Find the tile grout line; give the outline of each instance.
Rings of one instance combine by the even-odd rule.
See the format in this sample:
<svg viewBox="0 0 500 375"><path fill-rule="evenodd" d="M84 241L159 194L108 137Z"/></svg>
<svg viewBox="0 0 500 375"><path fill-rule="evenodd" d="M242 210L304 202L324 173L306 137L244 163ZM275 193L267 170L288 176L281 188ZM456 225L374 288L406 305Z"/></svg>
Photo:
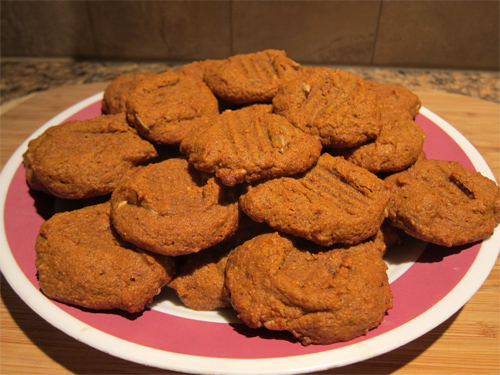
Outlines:
<svg viewBox="0 0 500 375"><path fill-rule="evenodd" d="M384 0L380 0L377 18L377 20L374 38L371 55L370 60L370 65L374 65L374 60L377 42L380 25L381 16L383 4Z"/></svg>

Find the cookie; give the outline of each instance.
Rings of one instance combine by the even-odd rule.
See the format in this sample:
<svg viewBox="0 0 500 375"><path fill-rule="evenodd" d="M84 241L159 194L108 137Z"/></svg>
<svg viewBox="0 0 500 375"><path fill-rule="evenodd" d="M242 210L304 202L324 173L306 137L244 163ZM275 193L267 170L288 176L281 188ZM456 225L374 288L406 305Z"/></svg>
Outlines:
<svg viewBox="0 0 500 375"><path fill-rule="evenodd" d="M273 100L273 111L285 117L295 126L307 133L320 136L323 146L333 148L349 148L358 146L376 138L381 131L380 112L376 95L370 88L367 82L360 78L339 69L314 67L303 69L301 75L282 84Z"/></svg>
<svg viewBox="0 0 500 375"><path fill-rule="evenodd" d="M383 181L373 174L339 157L323 154L315 166L305 173L295 177L285 177L270 180L248 187L247 192L240 197L240 208L249 216L257 222L265 222L277 230L308 239L324 247L339 243L346 244L356 244L374 235L379 229L387 214L386 209L389 198L389 191Z"/></svg>
<svg viewBox="0 0 500 375"><path fill-rule="evenodd" d="M491 236L500 219L500 191L495 182L477 172L466 169L458 162L437 160L421 160L407 170L387 177L385 181L391 186L391 198L388 205L388 219L394 226L404 229L409 235L431 243L450 247L479 241Z"/></svg>
<svg viewBox="0 0 500 375"><path fill-rule="evenodd" d="M219 115L201 118L197 121L193 130L182 142L180 146L181 152L187 155L189 162L198 169L206 172L213 173L226 185L233 186L237 184L299 173L308 169L316 162L320 155L322 147L319 138L305 133L291 125L286 119L278 115L270 113L271 105L257 104L233 111L226 111Z"/></svg>
<svg viewBox="0 0 500 375"><path fill-rule="evenodd" d="M392 305L392 297L386 271L387 267L381 256L381 245L377 242L368 242L349 247L328 249L297 241L276 232L258 236L246 242L231 252L227 261L225 288L233 307L238 313L238 317L247 325L252 328L264 327L270 330L289 331L305 345L314 344L326 345L359 337L379 325Z"/></svg>
<svg viewBox="0 0 500 375"><path fill-rule="evenodd" d="M200 80L204 80L206 74L210 74L215 69L224 61L222 60L205 59L207 60L196 61L186 64L182 65L177 71L184 73Z"/></svg>
<svg viewBox="0 0 500 375"><path fill-rule="evenodd" d="M105 195L111 193L117 185L121 178L137 166L146 163L159 155L153 145L139 136L135 130L129 126L124 113L113 115L103 115L92 119L80 121L73 121L51 127L38 137L29 142L27 150L23 156L23 162L26 169L26 177L28 185L34 190L41 191L61 198L72 199L82 199Z"/></svg>
<svg viewBox="0 0 500 375"><path fill-rule="evenodd" d="M202 80L183 73L170 70L156 75L150 79L141 81L131 93L127 102L127 119L143 137L155 143L177 145L191 129L191 120L204 116L219 113L218 102L214 95Z"/></svg>
<svg viewBox="0 0 500 375"><path fill-rule="evenodd" d="M138 83L145 79L149 79L156 74L153 72L145 72L141 73L127 73L117 76L104 90L101 110L103 114L116 114L126 112L126 102L131 92L134 90Z"/></svg>
<svg viewBox="0 0 500 375"><path fill-rule="evenodd" d="M351 149L338 149L333 152L336 155L343 156L345 159L374 173L379 173L396 172L404 170L416 162L422 152L423 146L425 139L425 133L413 119L406 109L395 107L389 107L382 105L383 108L381 117L382 127L379 136L373 141Z"/></svg>
<svg viewBox="0 0 500 375"><path fill-rule="evenodd" d="M41 291L50 298L65 303L95 310L119 309L132 313L141 312L171 279L175 272L174 262L171 258L147 252L123 241L110 225L110 204L108 202L73 211L56 214L42 224L36 242L36 264Z"/></svg>
<svg viewBox="0 0 500 375"><path fill-rule="evenodd" d="M228 239L208 249L181 257L176 257L179 261L179 266L175 278L167 285L174 289L182 303L188 307L195 310L211 310L232 307L224 292L225 270L228 257L231 251L248 240L256 236L265 232L269 232L270 228L263 224L255 223L245 215L241 215L239 224L236 233Z"/></svg>
<svg viewBox="0 0 500 375"><path fill-rule="evenodd" d="M413 119L418 114L422 105L420 98L413 92L406 87L394 84L379 83L368 81L367 82L370 88L381 98L382 98L384 107L396 107L405 109Z"/></svg>
<svg viewBox="0 0 500 375"><path fill-rule="evenodd" d="M287 57L285 51L273 50L267 50L254 53L236 55L224 60L205 73L204 78L207 84L214 94L222 99L231 103L242 104L263 103L270 102L276 93L280 84L291 76L295 74L300 65Z"/></svg>
<svg viewBox="0 0 500 375"><path fill-rule="evenodd" d="M119 234L126 240L142 248L156 253L173 256L193 253L211 247L232 235L237 228L239 213L237 200L233 192L220 183L215 177L201 173L188 164L186 159L170 159L154 164L150 164L135 171L116 188L111 197L111 215L113 224Z"/></svg>

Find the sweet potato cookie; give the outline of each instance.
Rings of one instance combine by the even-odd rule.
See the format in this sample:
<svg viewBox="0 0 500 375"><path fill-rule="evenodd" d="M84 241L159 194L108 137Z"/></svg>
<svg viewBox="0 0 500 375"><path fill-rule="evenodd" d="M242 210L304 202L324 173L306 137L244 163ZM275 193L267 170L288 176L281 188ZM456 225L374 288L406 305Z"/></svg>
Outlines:
<svg viewBox="0 0 500 375"><path fill-rule="evenodd" d="M336 150L336 154L344 156L348 160L374 173L383 172L396 172L407 168L415 163L422 151L425 138L425 133L413 119L420 107L420 99L410 91L402 87L395 85L369 83L377 95L381 111L381 119L382 127L379 136L372 141L355 148Z"/></svg>
<svg viewBox="0 0 500 375"><path fill-rule="evenodd" d="M283 177L279 179L268 180L254 186L249 186L247 192L240 197L240 208L255 221L261 222L265 221L272 227L283 232L306 238L320 245L327 246L337 243L354 244L373 236L378 230L387 215L386 208L389 198L389 191L383 181L373 174L339 157L323 154L316 165L305 173L296 177Z"/></svg>
<svg viewBox="0 0 500 375"><path fill-rule="evenodd" d="M316 162L320 155L322 147L318 137L307 134L291 125L286 119L278 115L270 113L271 105L256 104L239 110L231 111L226 111L219 115L215 116L200 118L190 134L184 138L180 146L181 152L187 155L189 161L198 169L206 172L215 173L225 185L231 186L244 182L250 182L265 178L269 178L295 174L307 170Z"/></svg>
<svg viewBox="0 0 500 375"><path fill-rule="evenodd" d="M225 287L233 307L245 324L252 328L264 327L271 330L288 330L305 345L314 344L328 344L352 339L365 334L380 324L386 313L392 306L392 297L386 272L387 267L381 256L381 242L367 242L352 247L328 249L316 247L310 243L305 244L276 233L264 234L246 242L231 252L227 261Z"/></svg>
<svg viewBox="0 0 500 375"><path fill-rule="evenodd" d="M224 60L219 64L206 72L204 78L207 84L215 95L229 102L238 104L247 103L245 104L255 103L270 102L276 93L280 84L298 71L299 64L288 58L284 51L272 50L266 50L260 52L236 55Z"/></svg>
<svg viewBox="0 0 500 375"><path fill-rule="evenodd" d="M138 83L145 79L149 79L156 74L153 72L145 72L141 73L127 73L117 76L106 88L103 95L102 106L102 114L114 114L126 112L126 102L131 92L134 90Z"/></svg>
<svg viewBox="0 0 500 375"><path fill-rule="evenodd" d="M359 146L375 138L379 135L381 127L380 116L380 109L377 102L377 96L370 88L367 82L360 78L338 69L322 68L318 67L302 69L303 74L296 78L292 79L281 85L273 101L274 112L287 118L291 123L307 133L320 136L324 147L341 148L347 148Z"/></svg>
<svg viewBox="0 0 500 375"><path fill-rule="evenodd" d="M133 313L143 311L145 307L171 279L175 272L174 262L171 258L146 252L122 240L110 225L110 204L108 202L73 211L56 214L41 226L36 242L36 264L41 289L50 298L65 303L97 310L120 309Z"/></svg>
<svg viewBox="0 0 500 375"><path fill-rule="evenodd" d="M116 188L111 197L111 215L113 224L118 232L124 239L152 252L168 255L179 255L193 253L212 246L232 235L237 228L239 213L237 198L232 196L233 192L229 190L214 178L196 170L184 159L179 158L148 165L134 172Z"/></svg>
<svg viewBox="0 0 500 375"><path fill-rule="evenodd" d="M394 226L404 229L409 235L438 245L449 246L461 245L481 240L491 236L500 219L500 191L496 183L477 172L470 171L457 162L436 160L422 160L407 170L393 175L386 178L392 189L390 202L388 206L389 212L388 218Z"/></svg>
<svg viewBox="0 0 500 375"><path fill-rule="evenodd" d="M178 144L190 130L190 121L203 116L219 113L218 102L216 98L204 82L199 79L184 73L169 70L150 79L141 81L131 93L127 102L127 119L137 130L140 134L154 143L165 144Z"/></svg>
<svg viewBox="0 0 500 375"><path fill-rule="evenodd" d="M23 160L26 171L27 184L33 189L67 199L81 199L104 195L112 192L122 177L136 166L147 162L157 156L157 152L153 145L140 137L134 129L130 127L123 113L114 115L103 115L92 119L80 121L74 121L51 127L37 138L29 142L27 150L23 156Z"/></svg>

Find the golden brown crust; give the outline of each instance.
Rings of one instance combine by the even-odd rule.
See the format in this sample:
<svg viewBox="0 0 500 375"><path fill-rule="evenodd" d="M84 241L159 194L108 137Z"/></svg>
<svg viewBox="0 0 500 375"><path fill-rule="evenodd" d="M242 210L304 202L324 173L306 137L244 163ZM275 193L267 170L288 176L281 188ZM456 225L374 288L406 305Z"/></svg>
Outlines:
<svg viewBox="0 0 500 375"><path fill-rule="evenodd" d="M103 114L114 114L126 112L126 102L130 94L134 90L138 83L145 79L149 79L156 74L153 72L145 72L141 73L127 73L117 76L105 89L103 96L102 105L101 109Z"/></svg>
<svg viewBox="0 0 500 375"><path fill-rule="evenodd" d="M202 80L183 73L170 70L156 75L150 79L141 81L130 95L127 102L127 119L143 137L155 143L164 144L179 144L191 128L191 120L207 115L218 114L219 110L217 100L210 90Z"/></svg>
<svg viewBox="0 0 500 375"><path fill-rule="evenodd" d="M339 157L333 157L328 154L323 154L316 165L304 174L295 178L287 177L265 181L255 186L250 186L245 194L240 197L240 207L245 213L258 222L265 221L272 227L283 232L306 238L320 245L329 246L336 243L355 244L372 236L376 233L386 216L386 207L389 197L389 191L382 180L371 173Z"/></svg>
<svg viewBox="0 0 500 375"><path fill-rule="evenodd" d="M308 133L320 136L324 147L341 148L347 148L359 146L377 137L381 130L380 111L375 93L369 88L368 83L360 78L338 69L316 67L301 70L302 74L297 78L291 79L281 85L273 101L274 112L283 116L300 129Z"/></svg>
<svg viewBox="0 0 500 375"><path fill-rule="evenodd" d="M204 78L211 90L219 97L229 102L238 104L270 102L276 93L280 84L291 75L295 74L299 66L299 64L288 58L284 51L272 50L267 50L254 53L236 55L224 60L205 73Z"/></svg>
<svg viewBox="0 0 500 375"><path fill-rule="evenodd" d="M386 271L387 267L381 256L381 245L373 241L346 248L330 249L316 247L283 236L277 233L259 235L232 251L227 262L225 287L231 302L239 317L249 326L253 328L264 327L271 330L286 330L292 332L304 345L315 344L330 344L336 342L349 340L365 334L380 324L386 313L392 306L392 297Z"/></svg>
<svg viewBox="0 0 500 375"><path fill-rule="evenodd" d="M36 264L41 289L50 298L66 303L92 309L120 309L133 313L143 311L145 307L173 277L175 270L174 264L171 258L149 253L123 241L111 227L109 213L110 207L109 202L72 211L56 214L42 225L36 241Z"/></svg>
<svg viewBox="0 0 500 375"><path fill-rule="evenodd" d="M233 111L226 111L220 115L199 119L194 129L183 141L180 146L180 150L187 155L188 159L197 169L216 174L225 185L231 186L244 182L250 182L265 178L270 178L295 174L309 169L319 158L321 150L321 144L318 138L304 133L290 124L284 117L269 113L271 109L271 105L254 105Z"/></svg>
<svg viewBox="0 0 500 375"><path fill-rule="evenodd" d="M385 178L392 188L390 201L388 206L389 212L388 218L394 226L404 229L410 235L429 242L445 246L457 246L481 240L491 236L500 219L500 191L496 183L477 172L470 171L457 162L436 160L424 160L418 162L407 170Z"/></svg>
<svg viewBox="0 0 500 375"><path fill-rule="evenodd" d="M108 194L113 191L121 178L138 165L142 164L158 156L154 146L139 136L135 130L128 125L124 113L115 115L103 115L92 119L81 121L74 121L51 127L38 137L30 142L27 150L23 156L23 162L26 169L27 183L33 190L37 190L63 198L70 199L83 199Z"/></svg>
<svg viewBox="0 0 500 375"><path fill-rule="evenodd" d="M190 166L186 160L178 158L148 165L137 170L121 183L112 194L111 201L112 208L111 213L113 224L118 232L124 239L152 252L168 255L179 255L193 253L212 246L233 234L237 227L239 212L237 201L232 192L218 182L214 177L205 175Z"/></svg>

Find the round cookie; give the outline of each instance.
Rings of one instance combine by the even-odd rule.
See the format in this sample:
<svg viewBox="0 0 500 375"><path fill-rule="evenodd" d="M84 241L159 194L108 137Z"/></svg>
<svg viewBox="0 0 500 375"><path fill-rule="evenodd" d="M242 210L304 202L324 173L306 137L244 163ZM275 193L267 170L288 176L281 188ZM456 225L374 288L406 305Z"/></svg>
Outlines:
<svg viewBox="0 0 500 375"><path fill-rule="evenodd" d="M374 235L379 229L387 214L386 209L389 198L389 191L383 181L373 174L339 157L323 154L315 166L305 173L295 177L285 177L265 181L254 186L249 186L247 192L240 197L240 206L243 212L258 222L266 222L272 227L283 232L308 239L320 245L329 246L337 243L356 244Z"/></svg>
<svg viewBox="0 0 500 375"><path fill-rule="evenodd" d="M118 76L106 87L103 95L102 106L101 110L103 114L114 114L126 112L126 102L131 92L134 90L138 83L145 79L149 79L156 74L153 72L145 72L141 73L126 73Z"/></svg>
<svg viewBox="0 0 500 375"><path fill-rule="evenodd" d="M450 247L475 242L491 236L500 219L500 191L496 183L477 172L466 169L458 162L437 160L421 160L405 171L389 176L384 180L391 186L391 198L388 205L388 220L395 226L403 229L411 236L436 244Z"/></svg>
<svg viewBox="0 0 500 375"><path fill-rule="evenodd" d="M127 119L143 137L155 143L164 144L179 144L191 128L191 120L204 116L219 113L218 102L214 95L203 81L190 75L169 70L163 73L157 74L153 78L141 81L129 96L127 103Z"/></svg>
<svg viewBox="0 0 500 375"><path fill-rule="evenodd" d="M270 113L271 105L258 104L232 111L228 110L219 115L199 119L192 131L182 142L180 146L181 152L187 155L188 159L197 169L215 174L226 185L231 186L244 182L250 182L266 178L271 178L295 174L307 170L316 162L320 155L322 147L318 137L307 134L291 125L286 119L278 115Z"/></svg>
<svg viewBox="0 0 500 375"><path fill-rule="evenodd" d="M346 341L365 334L380 324L386 313L392 306L392 297L386 271L387 267L381 256L383 246L380 241L363 243L355 246L329 249L317 247L311 244L290 239L277 232L258 236L246 242L231 252L226 265L226 275L225 288L233 307L245 324L252 328L264 327L271 330L289 331L300 340L303 345L318 344L326 345L341 341Z"/></svg>
<svg viewBox="0 0 500 375"><path fill-rule="evenodd" d="M29 142L27 150L23 156L23 162L26 169L26 179L30 188L67 199L82 199L105 195L112 192L122 177L137 166L146 163L159 155L153 145L139 136L135 130L129 126L125 118L125 113L113 115L103 115L92 119L80 121L73 121L51 127L38 137Z"/></svg>
<svg viewBox="0 0 500 375"><path fill-rule="evenodd" d="M117 231L125 240L149 251L172 256L193 253L212 246L232 235L237 228L239 213L237 200L233 192L220 183L215 177L201 173L188 164L187 160L179 158L148 165L137 170L121 182L111 196L111 215L113 224Z"/></svg>
<svg viewBox="0 0 500 375"><path fill-rule="evenodd" d="M380 113L376 95L365 80L338 69L315 67L302 69L301 75L282 84L273 100L273 111L285 117L295 126L307 133L320 136L323 146L334 148L349 148L361 145L377 137L381 130Z"/></svg>
<svg viewBox="0 0 500 375"><path fill-rule="evenodd" d="M111 205L107 202L73 211L56 214L42 224L36 242L36 265L41 289L49 298L65 303L95 310L121 309L132 313L141 312L171 279L176 271L172 258L146 252L122 240L111 226L109 213Z"/></svg>
<svg viewBox="0 0 500 375"><path fill-rule="evenodd" d="M381 118L382 126L380 135L373 141L351 149L342 149L332 150L332 153L343 156L345 159L374 173L385 172L397 172L405 169L415 163L421 154L425 138L424 132L405 109L396 107L392 108L386 108L383 107Z"/></svg>
<svg viewBox="0 0 500 375"><path fill-rule="evenodd" d="M254 53L235 55L225 60L221 60L217 65L213 65L211 69L205 71L204 78L207 84L215 95L222 99L231 103L244 104L270 102L276 93L280 84L298 71L299 64L288 58L284 51L274 50L266 50Z"/></svg>

